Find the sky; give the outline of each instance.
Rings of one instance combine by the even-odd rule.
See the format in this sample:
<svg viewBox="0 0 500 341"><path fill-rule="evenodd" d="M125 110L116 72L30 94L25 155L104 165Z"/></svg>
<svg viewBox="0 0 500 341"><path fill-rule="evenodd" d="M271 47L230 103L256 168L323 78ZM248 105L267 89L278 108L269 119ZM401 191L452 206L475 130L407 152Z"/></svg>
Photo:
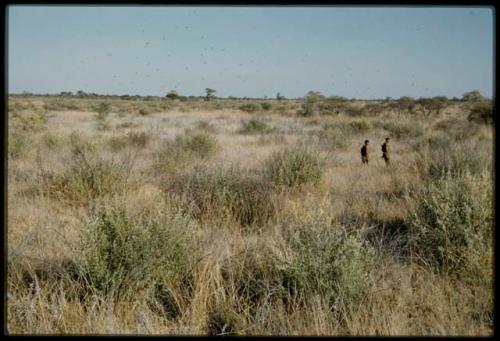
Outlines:
<svg viewBox="0 0 500 341"><path fill-rule="evenodd" d="M8 92L58 93L65 91L122 95L163 96L173 89L184 96L203 96L206 88L214 88L218 97L276 97L277 92L288 98L302 97L309 91L318 91L325 95L369 99L406 96L418 98L435 96L460 97L467 91L476 90L491 98L494 87L494 9L489 7L357 7L331 6L121 6L30 6L10 5L7 12Z"/></svg>

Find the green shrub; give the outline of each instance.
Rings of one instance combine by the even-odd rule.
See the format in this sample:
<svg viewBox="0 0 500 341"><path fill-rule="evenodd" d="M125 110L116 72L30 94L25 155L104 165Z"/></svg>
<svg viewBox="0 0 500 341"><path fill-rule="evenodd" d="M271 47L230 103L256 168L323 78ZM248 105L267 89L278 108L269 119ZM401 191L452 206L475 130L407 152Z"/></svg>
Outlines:
<svg viewBox="0 0 500 341"><path fill-rule="evenodd" d="M328 150L332 150L344 148L349 145L349 141L348 137L345 132L338 131L332 130L324 130L317 133L320 143L323 149Z"/></svg>
<svg viewBox="0 0 500 341"><path fill-rule="evenodd" d="M106 119L110 112L111 108L109 103L105 102L101 102L98 106L95 107L95 111L97 112L96 119L99 121L103 121Z"/></svg>
<svg viewBox="0 0 500 341"><path fill-rule="evenodd" d="M145 107L140 107L138 111L139 115L143 116L147 116L151 114L151 110L149 108Z"/></svg>
<svg viewBox="0 0 500 341"><path fill-rule="evenodd" d="M207 121L200 120L195 126L196 129L203 130L209 133L215 133L216 131L216 127L215 129L214 125Z"/></svg>
<svg viewBox="0 0 500 341"><path fill-rule="evenodd" d="M342 227L332 225L332 220L325 217L313 217L300 222L291 229L286 229L290 232L285 236L288 246L292 252L288 258L278 258L282 264L283 274L283 285L294 300L303 301L318 293L331 306L339 307L343 304L350 305L361 299L364 290L369 284L369 276L374 260L373 249L358 235L354 233L347 233Z"/></svg>
<svg viewBox="0 0 500 341"><path fill-rule="evenodd" d="M263 121L259 119L255 118L251 118L251 119L245 122L244 120L242 123L242 128L238 131L242 134L256 134L260 133L260 134L272 132L270 131L274 130L270 127Z"/></svg>
<svg viewBox="0 0 500 341"><path fill-rule="evenodd" d="M184 150L177 143L170 141L166 141L161 144L159 149L154 153L153 158L153 171L158 175L166 174L170 174L183 169L185 167L190 164L194 161L194 157L193 153Z"/></svg>
<svg viewBox="0 0 500 341"><path fill-rule="evenodd" d="M261 102L260 105L262 109L268 111L266 110L271 110L272 108L272 104L267 102Z"/></svg>
<svg viewBox="0 0 500 341"><path fill-rule="evenodd" d="M413 253L424 263L430 264L445 272L464 273L480 269L483 257L491 251L493 240L492 180L486 172L476 176L466 173L457 176L448 173L431 183L426 194L419 199L417 208L410 221L410 247Z"/></svg>
<svg viewBox="0 0 500 341"><path fill-rule="evenodd" d="M128 141L132 146L142 148L146 146L149 142L151 137L145 132L129 132L127 136L128 140Z"/></svg>
<svg viewBox="0 0 500 341"><path fill-rule="evenodd" d="M486 169L491 169L492 155L491 144L485 141L470 140L468 141L455 142L452 144L444 143L441 145L433 144L428 150L420 151L421 159L426 160L428 174L434 178L438 178L444 173L458 174L467 171L477 175Z"/></svg>
<svg viewBox="0 0 500 341"><path fill-rule="evenodd" d="M371 130L372 128L371 124L369 122L363 121L351 121L353 122L349 122L349 126L354 134L363 133L365 133Z"/></svg>
<svg viewBox="0 0 500 341"><path fill-rule="evenodd" d="M32 142L29 134L23 132L13 131L9 131L9 134L7 142L7 149L9 158L18 158L22 156L30 147Z"/></svg>
<svg viewBox="0 0 500 341"><path fill-rule="evenodd" d="M12 122L11 124L13 128L22 130L27 131L39 131L45 129L48 121L48 117L46 112L44 108L36 107L32 112L26 113L27 112L14 114L12 116Z"/></svg>
<svg viewBox="0 0 500 341"><path fill-rule="evenodd" d="M45 189L48 193L61 199L73 202L84 202L88 203L97 198L111 195L123 192L126 188L126 184L129 171L128 165L110 160L103 159L98 154L94 145L83 140L79 135L71 135L72 153L71 157L68 161L65 171L61 174L42 174L42 181Z"/></svg>
<svg viewBox="0 0 500 341"><path fill-rule="evenodd" d="M130 122L126 122L116 125L116 128L133 128L138 126L139 125L135 123L128 121Z"/></svg>
<svg viewBox="0 0 500 341"><path fill-rule="evenodd" d="M472 108L468 117L468 120L483 124L493 124L494 120L494 110L492 103L484 102L480 102L482 103L477 104Z"/></svg>
<svg viewBox="0 0 500 341"><path fill-rule="evenodd" d="M108 139L108 143L112 151L117 152L127 147L129 141L127 137L128 136L113 136Z"/></svg>
<svg viewBox="0 0 500 341"><path fill-rule="evenodd" d="M278 187L293 187L308 183L316 183L320 181L324 171L324 161L314 152L305 148L300 148L288 149L275 153L264 163L264 173L267 178Z"/></svg>
<svg viewBox="0 0 500 341"><path fill-rule="evenodd" d="M261 109L259 105L255 103L247 103L242 105L238 108L241 110L250 113L257 111Z"/></svg>
<svg viewBox="0 0 500 341"><path fill-rule="evenodd" d="M256 245L252 245L224 260L221 267L221 274L224 286L228 289L233 289L238 299L239 313L248 310L252 313L256 311L258 307L262 307L272 301L282 300L289 301L286 290L283 286L283 272L280 268L280 261L275 260L277 257L274 250L261 241Z"/></svg>
<svg viewBox="0 0 500 341"><path fill-rule="evenodd" d="M390 122L383 125L383 128L389 132L393 136L397 138L415 138L423 135L425 131L423 126L419 122L408 123Z"/></svg>
<svg viewBox="0 0 500 341"><path fill-rule="evenodd" d="M60 146L62 142L60 138L57 136L49 132L48 132L42 136L43 142L47 148L51 149L55 149L56 147Z"/></svg>
<svg viewBox="0 0 500 341"><path fill-rule="evenodd" d="M190 273L193 256L196 252L193 241L194 231L196 224L188 217L164 203L160 203L155 207L135 213L130 212L123 201L115 200L101 203L92 210L89 221L82 230L82 251L84 255L81 266L85 278L92 291L99 296L110 295L124 299L130 299L141 300L144 296L150 299L158 298L158 289L164 287L171 289L175 287L185 285Z"/></svg>
<svg viewBox="0 0 500 341"><path fill-rule="evenodd" d="M203 158L207 158L213 155L217 150L218 145L216 138L210 135L203 133L198 133L193 135L183 136L178 136L176 140L177 145L181 147L185 151L193 153L198 156Z"/></svg>
<svg viewBox="0 0 500 341"><path fill-rule="evenodd" d="M461 119L451 118L449 119L445 119L438 122L433 126L434 130L445 133L454 139L460 141L473 138L477 134L480 129L480 124L473 122L468 121Z"/></svg>
<svg viewBox="0 0 500 341"><path fill-rule="evenodd" d="M173 179L166 191L183 195L189 204L190 212L199 220L216 218L233 220L244 226L253 225L263 225L275 216L276 208L271 184L261 179L251 175L242 175L240 170L234 168L227 170L220 168L213 170L196 166L193 171L187 174L182 174Z"/></svg>

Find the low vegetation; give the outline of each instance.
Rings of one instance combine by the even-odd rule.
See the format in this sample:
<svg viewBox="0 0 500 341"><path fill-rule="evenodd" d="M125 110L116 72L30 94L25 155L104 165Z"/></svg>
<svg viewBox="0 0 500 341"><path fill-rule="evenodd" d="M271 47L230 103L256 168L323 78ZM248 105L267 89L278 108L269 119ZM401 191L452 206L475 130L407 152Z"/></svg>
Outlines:
<svg viewBox="0 0 500 341"><path fill-rule="evenodd" d="M214 89L206 88L206 96L191 98L170 90L165 97L103 96L81 92L54 96L8 96L7 177L8 210L7 214L6 321L9 334L303 335L485 336L493 334L493 241L493 138L494 112L492 103L474 91L454 100L401 98L372 101L352 100L311 92L301 99L287 99L278 94L276 99L218 98ZM386 167L379 148L386 136L391 136L392 162ZM360 149L364 140L370 140L370 164L361 164Z"/></svg>

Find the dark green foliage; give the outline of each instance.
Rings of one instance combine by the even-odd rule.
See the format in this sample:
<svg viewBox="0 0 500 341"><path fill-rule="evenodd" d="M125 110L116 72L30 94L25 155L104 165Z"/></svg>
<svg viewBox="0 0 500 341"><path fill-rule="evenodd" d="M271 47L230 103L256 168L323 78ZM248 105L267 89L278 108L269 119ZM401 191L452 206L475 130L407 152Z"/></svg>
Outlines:
<svg viewBox="0 0 500 341"><path fill-rule="evenodd" d="M472 108L468 117L468 120L484 124L493 124L494 122L494 113L492 104L487 102L483 102L478 104L477 104Z"/></svg>

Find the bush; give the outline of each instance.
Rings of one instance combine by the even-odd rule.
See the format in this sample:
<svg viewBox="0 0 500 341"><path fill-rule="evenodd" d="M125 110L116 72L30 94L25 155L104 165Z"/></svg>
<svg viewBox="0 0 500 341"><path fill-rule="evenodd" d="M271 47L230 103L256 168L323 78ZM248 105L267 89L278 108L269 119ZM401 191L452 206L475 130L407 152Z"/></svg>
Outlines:
<svg viewBox="0 0 500 341"><path fill-rule="evenodd" d="M220 168L211 171L206 168L196 167L191 173L180 175L174 179L166 191L184 195L189 205L190 212L199 220L216 218L233 220L244 226L253 225L263 225L275 216L276 210L271 184L252 175L242 175L240 170L236 169L225 170Z"/></svg>
<svg viewBox="0 0 500 341"><path fill-rule="evenodd" d="M52 149L53 149L61 145L62 141L61 140L58 136L48 132L49 133L44 134L42 138L44 143L47 148Z"/></svg>
<svg viewBox="0 0 500 341"><path fill-rule="evenodd" d="M248 104L244 104L239 107L240 110L250 113L257 111L261 109L259 105L255 103L246 103Z"/></svg>
<svg viewBox="0 0 500 341"><path fill-rule="evenodd" d="M21 132L13 131L9 131L9 136L7 141L7 145L8 157L13 159L21 157L29 148L32 142L29 134Z"/></svg>
<svg viewBox="0 0 500 341"><path fill-rule="evenodd" d="M409 123L398 123L390 122L383 125L383 128L389 132L389 133L397 138L415 138L423 135L425 130L423 126L417 122Z"/></svg>
<svg viewBox="0 0 500 341"><path fill-rule="evenodd" d="M47 125L48 119L47 114L44 108L36 107L33 112L27 113L18 113L12 115L12 128L27 131L39 131L46 128L46 123Z"/></svg>
<svg viewBox="0 0 500 341"><path fill-rule="evenodd" d="M265 163L264 168L264 173L267 178L278 187L293 187L308 183L318 183L323 175L324 169L324 162L316 153L304 148L296 148L294 149L286 149L279 152L275 152Z"/></svg>
<svg viewBox="0 0 500 341"><path fill-rule="evenodd" d="M128 146L129 141L127 137L128 136L113 136L108 139L108 143L112 151L117 152L123 149Z"/></svg>
<svg viewBox="0 0 500 341"><path fill-rule="evenodd" d="M468 120L471 121L484 124L493 124L494 120L494 118L493 107L491 103L486 102L482 102L482 103L477 104L472 108L468 117Z"/></svg>
<svg viewBox="0 0 500 341"><path fill-rule="evenodd" d="M424 151L420 153L422 159L427 160L427 165L428 174L434 178L438 178L444 173L450 173L456 175L466 171L476 174L480 173L486 169L491 169L491 147L485 142L473 140L465 142L456 142L450 145L445 143L441 145L432 146L429 151Z"/></svg>
<svg viewBox="0 0 500 341"><path fill-rule="evenodd" d="M372 128L371 124L369 122L363 121L351 121L353 122L349 122L349 127L354 134L363 133L365 133L371 130Z"/></svg>
<svg viewBox="0 0 500 341"><path fill-rule="evenodd" d="M117 163L111 160L102 159L97 153L94 145L73 134L71 135L72 155L63 174L42 174L42 181L48 194L54 195L58 198L76 202L89 202L100 197L111 195L122 192L126 189L126 183L129 170L126 164Z"/></svg>
<svg viewBox="0 0 500 341"><path fill-rule="evenodd" d="M96 119L99 121L104 121L107 117L110 112L111 108L109 103L105 102L101 102L96 108L95 106L95 111L97 112Z"/></svg>
<svg viewBox="0 0 500 341"><path fill-rule="evenodd" d="M360 301L363 291L369 284L369 277L374 259L374 254L372 248L364 242L360 236L353 233L349 234L339 226L332 226L331 219L324 217L313 217L299 223L293 227L285 238L292 252L290 256L285 259L279 259L283 273L283 284L294 300L305 301L313 295L318 294L331 306L353 305L353 301Z"/></svg>
<svg viewBox="0 0 500 341"><path fill-rule="evenodd" d="M193 241L193 233L196 226L188 217L173 209L164 203L160 203L155 207L134 213L130 213L123 201L115 200L110 203L102 203L93 209L88 223L82 230L83 235L82 251L84 255L81 267L84 275L92 291L98 296L111 295L117 298L138 300L145 296L151 299L158 298L158 290L165 287L171 289L177 286L185 285L191 271L191 261L196 251Z"/></svg>
<svg viewBox="0 0 500 341"><path fill-rule="evenodd" d="M268 111L266 110L271 110L272 108L272 104L267 102L261 102L260 105L262 109Z"/></svg>
<svg viewBox="0 0 500 341"><path fill-rule="evenodd" d="M129 132L127 136L129 142L132 146L141 148L145 147L148 143L150 139L150 136L145 132Z"/></svg>
<svg viewBox="0 0 500 341"><path fill-rule="evenodd" d="M139 108L138 112L140 116L147 116L151 114L151 109L147 107L143 107Z"/></svg>
<svg viewBox="0 0 500 341"><path fill-rule="evenodd" d="M263 121L259 119L255 118L251 118L251 119L245 122L243 120L242 124L242 128L238 131L242 134L255 134L260 133L260 134L272 132L270 131L274 130L270 127Z"/></svg>
<svg viewBox="0 0 500 341"><path fill-rule="evenodd" d="M491 251L493 222L491 179L487 173L476 176L466 173L457 176L447 173L432 183L426 194L419 199L417 209L410 220L410 247L414 254L423 262L432 265L445 272L463 273L481 268L481 259Z"/></svg>
<svg viewBox="0 0 500 341"><path fill-rule="evenodd" d="M480 124L474 122L468 121L461 119L452 118L448 119L445 119L438 122L433 126L433 129L441 132L445 133L454 139L460 141L473 138L478 132L480 129Z"/></svg>
<svg viewBox="0 0 500 341"><path fill-rule="evenodd" d="M181 136L177 137L176 142L178 146L185 151L193 153L198 156L203 158L207 158L213 155L217 150L217 140L212 136L204 133L194 134L195 135Z"/></svg>

